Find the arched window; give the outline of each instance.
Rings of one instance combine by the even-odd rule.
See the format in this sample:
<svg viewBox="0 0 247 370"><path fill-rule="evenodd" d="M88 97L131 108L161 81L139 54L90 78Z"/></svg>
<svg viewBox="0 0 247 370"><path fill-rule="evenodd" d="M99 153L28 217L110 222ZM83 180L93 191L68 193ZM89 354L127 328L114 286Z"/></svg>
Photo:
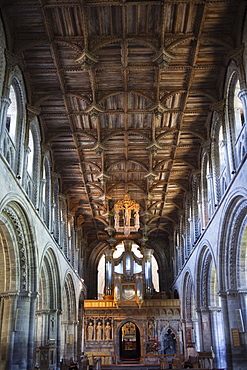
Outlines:
<svg viewBox="0 0 247 370"><path fill-rule="evenodd" d="M209 157L207 153L204 153L203 159L202 162L202 170L201 175L202 183L201 181L202 202L203 221L202 228L205 228L208 223L208 222L212 215L213 192L212 176L210 163L209 161Z"/></svg>
<svg viewBox="0 0 247 370"><path fill-rule="evenodd" d="M27 170L31 178L33 176L33 172L34 154L34 144L33 135L31 130L29 130L28 150L27 161Z"/></svg>
<svg viewBox="0 0 247 370"><path fill-rule="evenodd" d="M42 185L41 190L42 194L41 199L41 213L42 217L48 228L50 227L50 217L51 197L51 180L50 169L50 165L49 161L47 157L45 157L44 160L42 178Z"/></svg>
<svg viewBox="0 0 247 370"><path fill-rule="evenodd" d="M225 191L227 186L226 177L227 168L226 167L226 142L224 139L223 134L223 130L221 125L220 127L218 141L218 145L219 165L219 174L220 186L220 190L221 196L223 195Z"/></svg>
<svg viewBox="0 0 247 370"><path fill-rule="evenodd" d="M240 133L242 129L244 122L244 118L242 102L239 97L240 87L240 85L239 80L237 80L234 91L233 101L234 117L235 139L237 140Z"/></svg>
<svg viewBox="0 0 247 370"><path fill-rule="evenodd" d="M0 94L2 95L3 84L5 73L5 66L6 64L5 55L4 51L6 46L4 30L1 20L0 18Z"/></svg>
<svg viewBox="0 0 247 370"><path fill-rule="evenodd" d="M12 140L14 144L15 142L16 137L17 117L17 99L15 90L13 84L10 87L10 92L9 97L11 102L9 106L7 114L7 118L6 127L10 137Z"/></svg>
<svg viewBox="0 0 247 370"><path fill-rule="evenodd" d="M52 224L53 222L52 230L54 237L57 243L59 243L60 237L60 231L61 233L60 226L60 213L59 194L59 180L57 179L56 178L53 184L53 198L52 211L53 209L52 216Z"/></svg>
<svg viewBox="0 0 247 370"><path fill-rule="evenodd" d="M22 88L24 84L23 82L21 73L17 67L14 73L14 76L9 83L9 92L8 99L5 99L6 111L6 116L4 116L3 139L3 150L4 156L7 160L11 168L20 180L22 178L23 170L24 148L23 144L24 140L24 96L24 92Z"/></svg>
<svg viewBox="0 0 247 370"><path fill-rule="evenodd" d="M29 197L29 199L32 199L33 180L32 178L33 176L33 171L34 153L34 145L33 136L31 130L29 130L29 138L27 150L27 159L26 157L27 163L26 186L25 186L27 194Z"/></svg>
<svg viewBox="0 0 247 370"><path fill-rule="evenodd" d="M232 167L230 171L233 175L239 166L246 152L246 131L244 128L244 115L242 102L240 98L241 96L239 75L238 72L238 67L232 62L228 69L229 76L226 93L226 102L227 106L226 115L226 128L227 142L229 145L228 152L229 158L231 158L231 163Z"/></svg>
<svg viewBox="0 0 247 370"><path fill-rule="evenodd" d="M31 123L28 132L28 142L26 147L25 156L25 177L23 182L23 186L25 190L36 209L40 208L39 207L39 197L40 177L41 157L40 136L39 127L37 119L34 119Z"/></svg>
<svg viewBox="0 0 247 370"><path fill-rule="evenodd" d="M8 162L10 166L14 171L15 168L15 160L17 147L16 149L17 126L17 98L15 89L13 85L11 83L9 97L10 104L8 108L6 120L6 128L4 140L4 155Z"/></svg>
<svg viewBox="0 0 247 370"><path fill-rule="evenodd" d="M212 328L213 332L217 332L217 336L213 337L213 345L214 351L216 355L218 368L226 368L226 363L225 359L226 355L225 350L225 337L223 319L222 311L221 306L221 301L218 293L219 291L216 271L215 266L212 260L210 261L208 272L208 282L207 280L208 288L208 295L207 299L208 303Z"/></svg>
<svg viewBox="0 0 247 370"><path fill-rule="evenodd" d="M236 157L237 166L239 165L246 152L246 134L244 129L243 131L244 119L244 118L242 102L239 97L240 89L240 87L239 80L237 80L234 91L233 103L234 115L234 132L233 134L235 139Z"/></svg>

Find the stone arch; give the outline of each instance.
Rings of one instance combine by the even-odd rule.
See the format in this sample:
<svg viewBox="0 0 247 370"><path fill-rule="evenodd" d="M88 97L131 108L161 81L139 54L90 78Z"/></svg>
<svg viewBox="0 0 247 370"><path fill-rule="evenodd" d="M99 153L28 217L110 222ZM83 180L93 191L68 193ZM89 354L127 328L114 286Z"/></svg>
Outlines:
<svg viewBox="0 0 247 370"><path fill-rule="evenodd" d="M241 130L241 127L237 130L236 127L237 123L235 111L235 105L234 103L235 99L238 99L235 95L235 90L237 83L241 83L240 71L234 60L232 60L229 65L227 71L227 77L226 75L224 94L226 102L225 116L226 128L227 140L230 146L228 150L230 158L230 162L231 170L235 171L238 166L241 159L241 154L239 146L241 146L241 141L238 146L237 140L236 142L239 133L238 131ZM238 126L241 126L241 121L240 123L239 121ZM239 102L241 100L239 97Z"/></svg>
<svg viewBox="0 0 247 370"><path fill-rule="evenodd" d="M61 322L62 326L61 331L61 354L66 353L67 359L74 358L75 352L75 346L77 338L77 326L76 326L78 314L77 311L77 306L75 288L74 284L73 279L69 272L66 276L64 283L62 299L62 311Z"/></svg>
<svg viewBox="0 0 247 370"><path fill-rule="evenodd" d="M4 83L5 67L6 63L4 55L6 53L4 53L6 45L5 35L4 32L3 25L1 19L0 20L0 93L2 97L3 81Z"/></svg>
<svg viewBox="0 0 247 370"><path fill-rule="evenodd" d="M246 188L237 188L229 195L223 210L224 217L219 235L220 245L219 253L220 285L221 299L225 305L225 316L224 321L226 342L229 348L233 346L231 339L231 329L237 327L241 334L245 330L243 326L246 320L242 320L243 312L246 312L246 284L244 288L243 286L247 280L243 277L246 272L246 236L247 214L247 193ZM246 349L243 345L239 350L239 354L230 356L228 349L226 361L229 368L241 368L246 362Z"/></svg>
<svg viewBox="0 0 247 370"><path fill-rule="evenodd" d="M7 81L5 82L6 88L6 93L5 91L6 96L9 96L10 87L13 86L15 91L16 96L17 110L16 124L16 128L15 149L12 145L12 151L15 151L14 160L12 165L12 169L17 176L21 179L23 170L24 156L24 146L23 146L25 131L26 113L25 109L26 99L25 85L21 69L16 65L10 66L11 72L5 76L7 76ZM5 137L5 141L9 141L7 137ZM6 121L2 123L6 125ZM8 62L8 56L7 58L7 64Z"/></svg>
<svg viewBox="0 0 247 370"><path fill-rule="evenodd" d="M116 344L116 350L118 358L120 358L120 333L121 329L126 323L130 322L132 323L138 328L140 336L140 358L142 358L145 352L144 343L145 343L144 338L145 327L143 326L143 322L140 320L136 320L136 319L132 317L128 317L126 318L117 324L117 326L114 331L114 341Z"/></svg>
<svg viewBox="0 0 247 370"><path fill-rule="evenodd" d="M182 313L184 321L184 328L183 326L184 334L184 351L187 356L192 355L192 356L196 355L196 351L198 348L198 320L196 308L195 289L194 283L192 277L191 271L187 269L184 276L183 281L182 298L183 302L182 307L183 305L183 311Z"/></svg>
<svg viewBox="0 0 247 370"><path fill-rule="evenodd" d="M204 241L204 245L201 249L200 254L198 258L197 271L197 278L198 276L196 290L197 294L196 299L198 308L203 308L208 307L209 303L209 281L211 266L213 259L211 248L210 244L205 240Z"/></svg>
<svg viewBox="0 0 247 370"><path fill-rule="evenodd" d="M241 228L241 232L240 239L241 241L238 255L237 268L237 284L238 288L242 288L246 289L247 285L247 220L245 217L243 224Z"/></svg>
<svg viewBox="0 0 247 370"><path fill-rule="evenodd" d="M241 249L240 247L247 221L247 196L246 189L236 189L236 192L232 196L230 203L225 207L224 214L226 215L224 221L223 219L220 235L220 244L219 265L221 266L220 277L220 289L224 291L237 289L240 279L239 273L236 269L241 266L238 264L241 263ZM230 224L232 228L228 228Z"/></svg>
<svg viewBox="0 0 247 370"><path fill-rule="evenodd" d="M180 337L178 332L176 328L169 324L163 328L160 335L161 348L161 352L165 354L170 354L172 355L176 353L176 354L180 354L181 353L180 342ZM173 353L166 353L166 338L167 335L172 338L170 339L171 343L171 347L173 347L174 351ZM168 346L169 344L169 343L167 344Z"/></svg>
<svg viewBox="0 0 247 370"><path fill-rule="evenodd" d="M9 201L6 199L3 203L0 223L2 232L8 234L7 239L14 250L11 254L13 258L15 255L15 261L12 261L16 267L16 289L27 291L37 291L37 280L36 251L34 248L35 244L33 235L31 231L31 225L23 206L16 200Z"/></svg>
<svg viewBox="0 0 247 370"><path fill-rule="evenodd" d="M56 256L51 246L48 246L45 251L44 255L43 255L40 267L40 274L39 278L40 288L39 290L42 297L42 290L46 296L46 302L42 301L42 308L45 304L47 308L57 310L57 309L61 310L61 285L60 283L61 279L58 265Z"/></svg>
<svg viewBox="0 0 247 370"><path fill-rule="evenodd" d="M223 322L223 314L221 306L221 301L219 295L219 273L212 249L209 243L205 242L198 259L197 277L198 277L197 289L198 311L200 326L200 337L201 339L199 345L202 351L208 351L213 349L215 356L215 362L219 368L226 368L226 351L224 327Z"/></svg>
<svg viewBox="0 0 247 370"><path fill-rule="evenodd" d="M210 189L211 191L209 184L210 184L210 180L207 175L208 175L208 170L211 169L210 156L208 151L206 150L205 149L202 155L201 166L201 187L202 207L201 211L202 213L202 227L205 228L211 216L211 211L209 203L209 198L212 202L211 196L212 196Z"/></svg>
<svg viewBox="0 0 247 370"><path fill-rule="evenodd" d="M76 299L75 288L74 283L72 277L70 273L68 273L65 280L64 284L63 293L63 308L64 314L65 316L68 321L75 321L77 316ZM67 306L65 309L65 305Z"/></svg>
<svg viewBox="0 0 247 370"><path fill-rule="evenodd" d="M51 214L51 166L49 154L47 152L43 159L42 177L41 181L41 185L40 189L41 193L41 198L40 211L43 219L47 227L50 228Z"/></svg>
<svg viewBox="0 0 247 370"><path fill-rule="evenodd" d="M39 296L37 301L36 310L35 337L35 351L36 355L35 362L39 365L40 357L47 355L47 346L50 346L53 353L53 364L59 367L60 359L60 321L62 305L61 304L61 285L60 283L61 279L56 256L51 246L47 245L44 249L44 253L41 260L39 279Z"/></svg>
<svg viewBox="0 0 247 370"><path fill-rule="evenodd" d="M53 234L54 238L57 243L59 243L60 239L61 228L60 221L60 205L59 201L60 191L60 183L58 178L55 178L53 182L53 192L54 210L53 223L51 231Z"/></svg>
<svg viewBox="0 0 247 370"><path fill-rule="evenodd" d="M164 248L164 245L165 241L150 239L147 244L148 248L150 248L154 250L154 258L156 259L158 266L158 272L159 280L160 292L164 291L168 292L169 288L171 284L172 268L168 261L168 258L166 254L166 248ZM167 240L167 244L169 243Z"/></svg>
<svg viewBox="0 0 247 370"><path fill-rule="evenodd" d="M96 242L96 244L92 250L91 254L88 257L86 262L87 268L87 274L85 274L85 284L91 287L91 290L88 291L88 297L91 298L95 298L97 295L97 286L98 266L99 262L104 252L109 246L107 242ZM90 284L87 283L90 281ZM92 245L93 246L94 242Z"/></svg>
<svg viewBox="0 0 247 370"><path fill-rule="evenodd" d="M198 261L197 276L198 283L197 287L198 293L198 310L200 338L200 343L197 343L200 349L206 351L213 350L215 357L215 365L219 368L226 368L226 342L224 328L223 309L221 305L221 300L219 294L219 269L213 254L209 243L206 243L202 248Z"/></svg>
<svg viewBox="0 0 247 370"><path fill-rule="evenodd" d="M33 136L34 149L33 158L33 172L32 176L31 193L31 198L35 208L39 208L39 192L40 180L41 158L41 148L40 144L41 140L41 136L37 118L35 118L35 119L31 121L29 129L30 129L31 133Z"/></svg>
<svg viewBox="0 0 247 370"><path fill-rule="evenodd" d="M0 313L1 317L0 324L0 341L7 344L1 347L2 354L1 361L1 365L9 369L10 363L14 366L21 363L24 364L32 363L33 349L33 334L34 311L33 309L37 295L37 273L35 240L32 232L30 223L22 204L17 199L13 200L13 195L9 194L8 198L4 199L1 206L0 221L0 260L2 271L0 286L1 291L0 298Z"/></svg>
<svg viewBox="0 0 247 370"><path fill-rule="evenodd" d="M182 294L182 298L184 302L183 305L183 318L186 319L191 320L193 315L192 312L192 306L194 299L194 290L193 283L190 272L188 271L187 271L184 277L183 289Z"/></svg>
<svg viewBox="0 0 247 370"><path fill-rule="evenodd" d="M212 164L213 178L215 195L215 199L218 205L222 196L221 188L220 183L220 166L219 145L219 135L221 124L221 119L220 115L216 112L213 113L212 122L212 130L211 128L212 136Z"/></svg>

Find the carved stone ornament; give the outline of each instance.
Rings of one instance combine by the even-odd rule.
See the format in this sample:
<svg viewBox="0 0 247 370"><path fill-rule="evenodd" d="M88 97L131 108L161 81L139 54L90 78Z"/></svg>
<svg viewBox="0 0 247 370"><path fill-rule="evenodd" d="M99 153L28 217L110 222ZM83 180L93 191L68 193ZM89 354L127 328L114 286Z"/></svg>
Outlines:
<svg viewBox="0 0 247 370"><path fill-rule="evenodd" d="M16 234L18 246L21 276L21 290L27 291L27 282L28 274L27 270L28 268L26 252L25 243L22 227L20 223L19 219L12 209L10 207L6 206L3 211L11 221L13 223Z"/></svg>

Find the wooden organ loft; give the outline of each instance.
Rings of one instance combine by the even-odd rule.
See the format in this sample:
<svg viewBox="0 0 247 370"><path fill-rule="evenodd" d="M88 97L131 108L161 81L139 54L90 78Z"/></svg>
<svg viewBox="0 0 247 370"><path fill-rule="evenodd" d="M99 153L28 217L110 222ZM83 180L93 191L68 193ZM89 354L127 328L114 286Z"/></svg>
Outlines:
<svg viewBox="0 0 247 370"><path fill-rule="evenodd" d="M105 294L103 300L84 300L84 326L85 346L84 351L92 363L94 358L101 358L102 364L111 364L135 362L142 363L159 363L159 354L179 354L183 352L182 331L179 299L164 299L154 291L152 280L152 250L145 248L133 251L134 244L131 240L127 239L122 242L124 247L122 253L115 257L116 248L105 250Z"/></svg>

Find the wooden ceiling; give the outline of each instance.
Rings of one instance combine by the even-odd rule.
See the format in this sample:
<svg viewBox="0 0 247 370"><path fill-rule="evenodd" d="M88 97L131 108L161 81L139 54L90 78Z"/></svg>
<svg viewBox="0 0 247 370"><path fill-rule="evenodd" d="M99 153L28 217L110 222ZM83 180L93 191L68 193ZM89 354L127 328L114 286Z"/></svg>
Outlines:
<svg viewBox="0 0 247 370"><path fill-rule="evenodd" d="M184 208L184 198L190 194L192 175L200 171L200 156L202 147L207 144L212 107L222 100L223 78L230 57L238 47L245 1L213 0L166 0L162 1L98 0L8 0L2 2L1 12L6 30L9 50L20 58L28 94L29 105L39 111L44 145L52 151L53 170L61 178L61 190L67 197L70 211L77 216L83 215L84 236L90 241L109 239L109 219L114 202L123 198L126 193L140 204L141 216L141 226L139 233L131 234L130 238L140 239L146 233L146 237L167 240L178 223ZM117 239L123 236L112 233Z"/></svg>

